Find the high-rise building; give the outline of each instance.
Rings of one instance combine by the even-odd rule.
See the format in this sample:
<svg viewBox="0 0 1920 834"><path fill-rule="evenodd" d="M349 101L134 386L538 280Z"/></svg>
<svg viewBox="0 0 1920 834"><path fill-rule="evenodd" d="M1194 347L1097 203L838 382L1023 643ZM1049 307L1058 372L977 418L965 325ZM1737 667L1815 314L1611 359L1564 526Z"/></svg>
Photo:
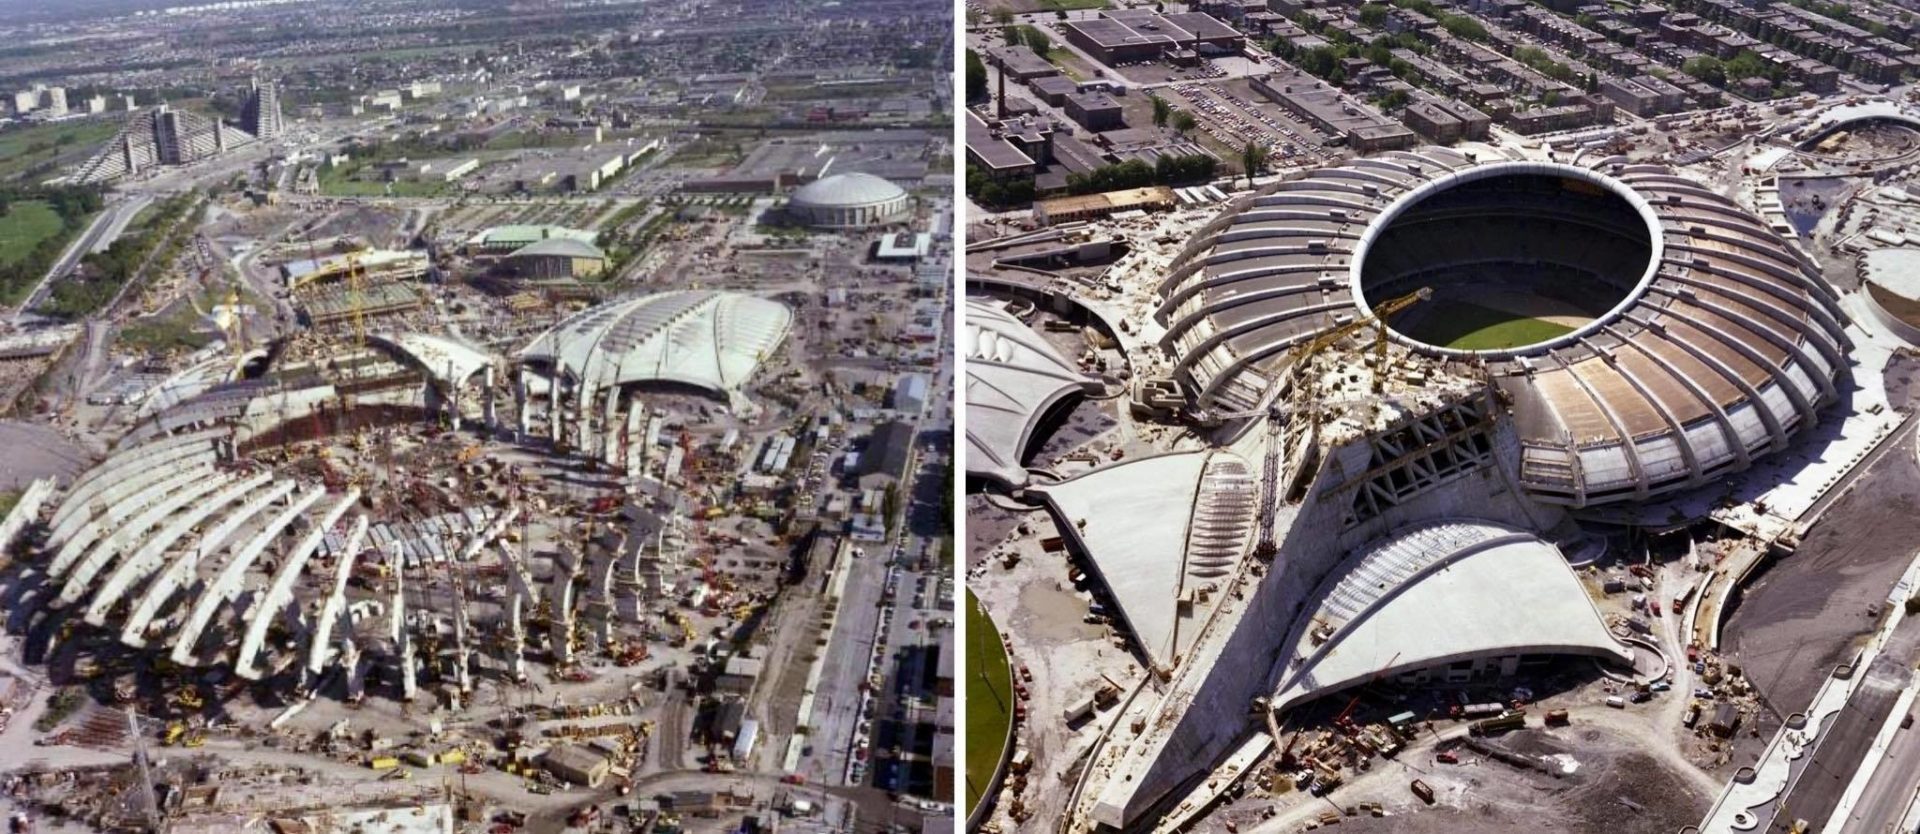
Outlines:
<svg viewBox="0 0 1920 834"><path fill-rule="evenodd" d="M95 95L87 100L87 112L90 114L98 114L106 112L108 103L105 95Z"/></svg>
<svg viewBox="0 0 1920 834"><path fill-rule="evenodd" d="M261 139L269 139L280 135L283 130L283 120L276 83L270 81L264 82L255 77L252 82L251 91L242 111L241 127Z"/></svg>
<svg viewBox="0 0 1920 834"><path fill-rule="evenodd" d="M68 103L65 89L61 87L50 87L45 93L46 110L53 116L65 116L68 112Z"/></svg>
<svg viewBox="0 0 1920 834"><path fill-rule="evenodd" d="M16 114L28 114L38 108L40 95L38 91L29 89L13 93L13 109Z"/></svg>

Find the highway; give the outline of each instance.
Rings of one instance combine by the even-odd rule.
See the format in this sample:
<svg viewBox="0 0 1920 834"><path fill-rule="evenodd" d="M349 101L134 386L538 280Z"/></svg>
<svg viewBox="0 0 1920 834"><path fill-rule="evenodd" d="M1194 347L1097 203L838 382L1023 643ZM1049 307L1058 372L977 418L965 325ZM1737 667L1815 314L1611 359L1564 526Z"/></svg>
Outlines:
<svg viewBox="0 0 1920 834"><path fill-rule="evenodd" d="M1903 819L1920 788L1920 730L1910 729L1897 730L1878 767L1845 821L1836 821L1839 825L1830 824L1827 829L1845 834L1884 834Z"/></svg>
<svg viewBox="0 0 1920 834"><path fill-rule="evenodd" d="M1852 779L1863 762L1876 734L1881 730L1903 688L1910 682L1916 653L1920 653L1920 621L1909 619L1902 621L1872 664L1863 673L1865 677L1836 718L1831 729L1822 732L1813 755L1796 763L1789 791L1763 832L1788 832L1796 819L1805 819L1818 825L1832 815ZM1911 771L1905 775L1920 780L1920 771ZM1905 811L1903 802L1893 818ZM1862 830L1881 831L1876 825ZM1880 798L1880 802L1895 802L1890 798Z"/></svg>
<svg viewBox="0 0 1920 834"><path fill-rule="evenodd" d="M150 196L140 195L131 199L112 203L100 212L83 232L72 241L50 268L46 275L15 313L16 324L25 313L44 302L54 283L70 274L87 254L107 248L139 211L152 201Z"/></svg>

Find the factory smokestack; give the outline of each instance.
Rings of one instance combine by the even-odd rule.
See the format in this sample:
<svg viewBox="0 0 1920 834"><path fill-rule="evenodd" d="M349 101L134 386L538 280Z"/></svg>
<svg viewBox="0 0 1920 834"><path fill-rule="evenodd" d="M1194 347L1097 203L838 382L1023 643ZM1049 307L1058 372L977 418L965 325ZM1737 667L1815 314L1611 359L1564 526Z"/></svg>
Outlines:
<svg viewBox="0 0 1920 834"><path fill-rule="evenodd" d="M1005 84L1007 71L1006 66L1006 59L1003 58L999 67L997 101L997 118L1004 121L1007 117L1006 100L1006 88Z"/></svg>

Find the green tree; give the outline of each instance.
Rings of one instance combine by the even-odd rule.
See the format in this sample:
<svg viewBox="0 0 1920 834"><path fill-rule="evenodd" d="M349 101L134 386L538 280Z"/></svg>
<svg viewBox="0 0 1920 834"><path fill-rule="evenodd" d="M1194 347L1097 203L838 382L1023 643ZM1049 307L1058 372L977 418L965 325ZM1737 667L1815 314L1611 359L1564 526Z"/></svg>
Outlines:
<svg viewBox="0 0 1920 834"><path fill-rule="evenodd" d="M1681 69L1684 73L1701 81L1718 87L1725 86L1728 77L1724 64L1716 58L1702 55L1692 58L1684 62Z"/></svg>
<svg viewBox="0 0 1920 834"><path fill-rule="evenodd" d="M1385 24L1390 8L1385 4L1368 2L1359 7L1358 18L1361 23L1371 28L1380 28Z"/></svg>
<svg viewBox="0 0 1920 834"><path fill-rule="evenodd" d="M1172 116L1172 125L1176 132L1184 136L1194 129L1197 125L1195 118L1189 113L1181 110Z"/></svg>
<svg viewBox="0 0 1920 834"><path fill-rule="evenodd" d="M1480 22L1470 17L1463 15L1446 15L1441 20L1443 28L1452 35L1471 41L1482 42L1488 40L1488 32Z"/></svg>
<svg viewBox="0 0 1920 834"><path fill-rule="evenodd" d="M1737 81L1756 76L1771 76L1771 67L1761 56L1750 50L1743 50L1723 66L1727 80Z"/></svg>
<svg viewBox="0 0 1920 834"><path fill-rule="evenodd" d="M1151 95L1150 100L1153 108L1152 115L1153 124L1158 127L1165 127L1168 123L1172 110L1171 105L1164 99L1156 95Z"/></svg>
<svg viewBox="0 0 1920 834"><path fill-rule="evenodd" d="M1242 170L1247 179L1249 189L1253 184L1253 180L1263 169L1269 153L1269 148L1262 144L1249 140L1244 145L1240 151L1240 159L1242 166Z"/></svg>
<svg viewBox="0 0 1920 834"><path fill-rule="evenodd" d="M1007 26L1002 28L1002 36L1004 44L1010 46L1020 45L1022 39L1021 34L1018 28L1013 26Z"/></svg>
<svg viewBox="0 0 1920 834"><path fill-rule="evenodd" d="M1044 58L1049 54L1052 46L1050 38L1043 31L1036 27L1028 26L1024 28L1024 38L1026 43L1032 51Z"/></svg>
<svg viewBox="0 0 1920 834"><path fill-rule="evenodd" d="M976 50L968 49L965 55L965 93L967 102L978 102L988 98L988 77L986 68Z"/></svg>

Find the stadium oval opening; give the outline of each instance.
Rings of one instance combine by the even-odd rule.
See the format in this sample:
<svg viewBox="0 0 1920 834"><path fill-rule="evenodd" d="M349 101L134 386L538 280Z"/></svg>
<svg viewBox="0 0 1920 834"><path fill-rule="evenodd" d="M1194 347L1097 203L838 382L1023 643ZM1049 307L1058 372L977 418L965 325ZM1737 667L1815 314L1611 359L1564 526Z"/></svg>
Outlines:
<svg viewBox="0 0 1920 834"><path fill-rule="evenodd" d="M1498 357L1543 352L1597 330L1646 290L1655 274L1662 248L1657 217L1643 198L1623 183L1588 169L1551 163L1518 162L1478 167L1458 176L1438 178L1398 198L1367 229L1353 259L1355 294L1363 313L1426 288L1432 295L1391 313L1387 326L1397 341L1429 354Z"/></svg>

